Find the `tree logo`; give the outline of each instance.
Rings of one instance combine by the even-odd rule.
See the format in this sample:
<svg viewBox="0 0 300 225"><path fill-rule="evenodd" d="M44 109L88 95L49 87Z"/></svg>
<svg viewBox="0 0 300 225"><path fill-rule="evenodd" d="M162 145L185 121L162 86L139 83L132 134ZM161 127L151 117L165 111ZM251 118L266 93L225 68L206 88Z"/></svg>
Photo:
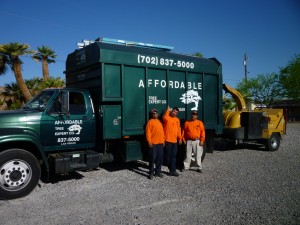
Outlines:
<svg viewBox="0 0 300 225"><path fill-rule="evenodd" d="M75 124L73 125L72 125L68 128L66 128L70 131L76 131L78 132L74 134L80 134L82 127L80 125L76 124Z"/></svg>
<svg viewBox="0 0 300 225"><path fill-rule="evenodd" d="M185 93L181 95L183 96L180 98L182 102L182 103L186 104L195 103L195 107L190 110L198 110L198 106L199 100L202 100L198 93L199 92L194 90L190 90Z"/></svg>

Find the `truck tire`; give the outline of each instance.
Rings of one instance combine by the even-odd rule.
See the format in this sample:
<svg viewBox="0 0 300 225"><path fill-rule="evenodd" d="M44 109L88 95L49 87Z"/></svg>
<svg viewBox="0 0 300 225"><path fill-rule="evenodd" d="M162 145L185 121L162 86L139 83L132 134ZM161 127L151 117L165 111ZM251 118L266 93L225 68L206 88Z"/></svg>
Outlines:
<svg viewBox="0 0 300 225"><path fill-rule="evenodd" d="M0 153L0 199L13 199L23 197L29 194L36 186L40 178L41 172L40 166L38 161L34 155L24 150L20 149L10 149Z"/></svg>
<svg viewBox="0 0 300 225"><path fill-rule="evenodd" d="M270 151L277 151L280 145L280 138L278 134L277 133L273 133L270 138L266 140L266 144L265 145L267 150Z"/></svg>

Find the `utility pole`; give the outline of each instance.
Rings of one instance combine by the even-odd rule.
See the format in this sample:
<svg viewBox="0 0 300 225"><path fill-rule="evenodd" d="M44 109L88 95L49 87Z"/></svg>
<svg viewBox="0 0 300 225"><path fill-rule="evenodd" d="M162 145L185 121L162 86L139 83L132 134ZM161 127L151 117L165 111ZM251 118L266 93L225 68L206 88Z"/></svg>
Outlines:
<svg viewBox="0 0 300 225"><path fill-rule="evenodd" d="M246 94L248 97L248 76L247 61L247 56L245 52L244 55L244 60L243 62L245 70L245 84ZM247 102L246 107L248 110L248 104Z"/></svg>
<svg viewBox="0 0 300 225"><path fill-rule="evenodd" d="M246 89L246 93L248 93L247 77L248 72L247 67L247 57L245 52L244 54L244 60L243 64L244 62L245 74L245 81Z"/></svg>

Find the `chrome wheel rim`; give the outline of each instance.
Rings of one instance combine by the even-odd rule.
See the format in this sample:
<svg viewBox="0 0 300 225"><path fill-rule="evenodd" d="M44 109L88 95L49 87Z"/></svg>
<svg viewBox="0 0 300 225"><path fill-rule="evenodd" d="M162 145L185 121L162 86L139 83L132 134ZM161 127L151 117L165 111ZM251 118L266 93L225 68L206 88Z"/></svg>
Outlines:
<svg viewBox="0 0 300 225"><path fill-rule="evenodd" d="M31 179L32 175L32 172L31 168L28 163L27 163L21 160L15 159L10 161L9 161L2 165L0 169L0 186L4 189L8 191L17 191L22 189L28 184Z"/></svg>

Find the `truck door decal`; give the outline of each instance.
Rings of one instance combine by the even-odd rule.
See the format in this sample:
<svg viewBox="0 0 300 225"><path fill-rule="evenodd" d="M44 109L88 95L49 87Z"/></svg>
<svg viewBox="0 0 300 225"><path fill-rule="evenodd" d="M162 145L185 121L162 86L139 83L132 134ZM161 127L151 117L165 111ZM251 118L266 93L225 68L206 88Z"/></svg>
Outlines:
<svg viewBox="0 0 300 225"><path fill-rule="evenodd" d="M57 143L60 143L61 145L65 145L76 144L79 140L80 142L80 136L76 136L76 135L80 135L82 129L83 129L81 125L79 124L83 124L83 121L81 120L58 120L56 121L55 122L55 136L58 136L57 141ZM63 126L66 125L71 125L67 127L66 127ZM65 131L65 128L67 130L69 131Z"/></svg>

